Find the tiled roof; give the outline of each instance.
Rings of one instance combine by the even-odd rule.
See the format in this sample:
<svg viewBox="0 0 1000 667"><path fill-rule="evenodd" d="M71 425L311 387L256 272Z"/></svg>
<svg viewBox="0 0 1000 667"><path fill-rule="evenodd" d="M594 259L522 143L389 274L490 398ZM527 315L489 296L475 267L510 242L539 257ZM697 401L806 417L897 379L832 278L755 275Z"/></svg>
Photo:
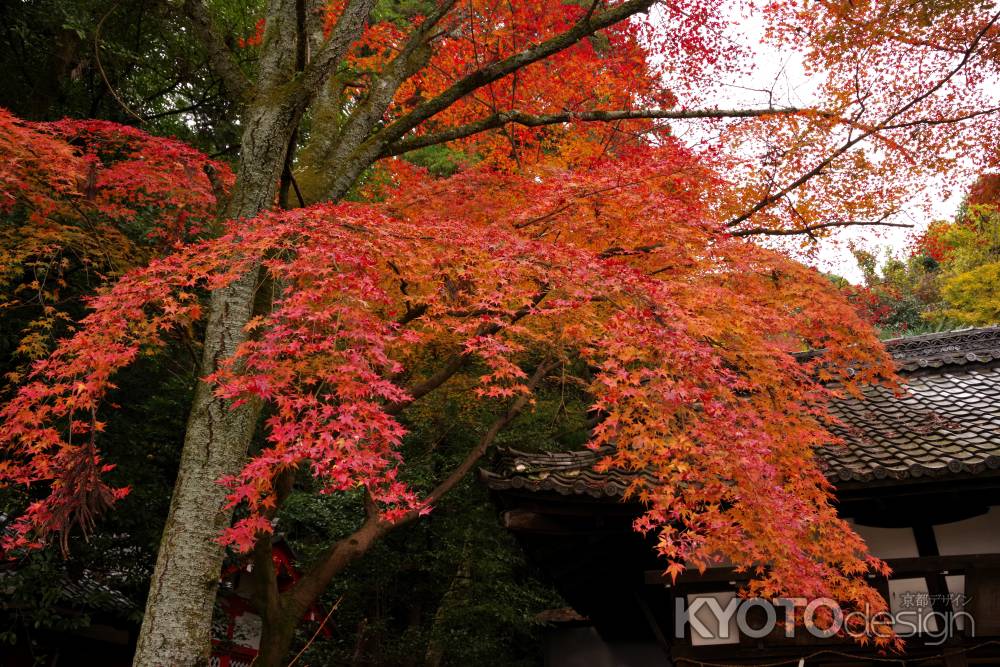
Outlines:
<svg viewBox="0 0 1000 667"><path fill-rule="evenodd" d="M601 473L593 471L593 466L600 457L600 453L587 450L553 453L528 453L513 449L502 449L493 470L480 470L481 475L491 489L500 491L507 490L554 491L564 495L621 496L628 483L631 473L613 471Z"/></svg>
<svg viewBox="0 0 1000 667"><path fill-rule="evenodd" d="M124 618L136 611L136 604L124 594L104 581L108 577L100 577L92 571L84 570L81 574L71 576L68 572L61 574L61 588L58 599L69 607L92 612L105 612ZM12 569L0 571L0 593L9 594L13 591L12 585L6 581L17 574Z"/></svg>
<svg viewBox="0 0 1000 667"><path fill-rule="evenodd" d="M975 328L894 339L885 341L886 346L896 360L902 372L907 372L940 368L947 366L961 366L971 364L982 364L1000 360L1000 326Z"/></svg>
<svg viewBox="0 0 1000 667"><path fill-rule="evenodd" d="M864 401L849 399L836 402L832 409L845 425L834 429L847 445L819 450L819 455L833 483L905 480L961 474L974 475L1000 470L1000 362L1000 342L1000 327L986 327L897 339L885 342L907 380L909 394L900 398L883 389L869 389ZM482 471L486 483L494 490L522 489L533 491L554 491L565 495L620 496L627 485L631 472L596 473L592 467L601 454L589 450L558 453L527 453L510 449L501 451L493 471Z"/></svg>

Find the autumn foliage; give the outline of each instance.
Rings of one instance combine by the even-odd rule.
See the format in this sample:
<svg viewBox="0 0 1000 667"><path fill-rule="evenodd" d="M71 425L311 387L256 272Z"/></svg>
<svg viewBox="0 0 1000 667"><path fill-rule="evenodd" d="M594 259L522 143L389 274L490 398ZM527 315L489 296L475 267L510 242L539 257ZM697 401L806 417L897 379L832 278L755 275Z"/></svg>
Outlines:
<svg viewBox="0 0 1000 667"><path fill-rule="evenodd" d="M678 105L678 93L685 92L689 103L697 102L696 91L734 63L740 52L721 36L726 22L718 16L713 2L694 0L666 8L657 22L624 20L567 46L538 62L530 63L466 95L458 91L461 83L483 70L569 31L595 9L577 2L504 2L496 0L475 0L445 14L431 30L434 46L424 51L413 48L435 5L416 3L378 13L344 59L347 72L335 78L317 101L313 133L302 149L296 175L309 201L327 193L330 161L348 156L337 152L351 132L375 117L385 120L388 135L420 118L422 122L383 149L384 157L449 141L460 163L485 163L495 168L526 173L542 164L581 169L624 148L641 146L672 132L667 125L642 116L603 122L585 115L596 110L674 109ZM327 36L343 14L344 1L329 2L323 20ZM379 86L398 86L386 100ZM357 109L344 119L343 108ZM437 108L440 100L452 100Z"/></svg>
<svg viewBox="0 0 1000 667"><path fill-rule="evenodd" d="M152 136L133 128L103 121L23 122L0 108L0 312L6 317L20 316L26 321L18 351L27 360L45 355L59 332L71 326L80 304L80 298L106 281L143 264L151 257L206 232L217 214L219 198L232 183L232 174L227 166L210 160L181 142Z"/></svg>
<svg viewBox="0 0 1000 667"><path fill-rule="evenodd" d="M305 16L277 3L246 24L237 58L202 2L182 3L222 90L243 114L239 176L177 142L97 121L31 124L0 114L0 160L4 309L34 298L46 317L75 262L118 280L89 301L89 311L46 357L47 341L24 349L39 360L0 412L0 484L28 487L34 500L1 537L8 555L84 527L129 490L108 485L100 447L118 371L206 320L204 393L186 449L214 447L224 454L226 500L236 519L217 539L243 553L270 532L283 478L310 476L325 493L364 492L368 545L389 527L432 510L439 493L405 483L405 412L462 370L478 379L469 399L507 410L527 404L540 383L570 382L590 399L591 446L608 453L599 466L640 472L628 492L646 507L635 529L655 535L669 574L730 562L753 575L748 594L826 597L877 613L886 603L863 579L886 568L835 513L815 449L832 445L830 400L876 382L895 387L890 360L862 316L826 278L757 238L794 237L808 248L841 226L892 224L924 182L941 176L952 187L972 163L983 163L998 129L987 85L996 72L997 16L983 3L771 2L763 4L773 44L799 50L818 88L815 108L781 107L770 94L758 109L695 109L722 77L740 73L739 52L727 43L719 3L702 0L656 3L656 19L639 20L655 3L634 0L599 3L472 1L467 3L319 3ZM360 550L341 557L334 542L314 577L261 612L286 649L295 620ZM217 439L220 413L257 417L247 404L265 406L264 447L242 460L251 436L237 429ZM162 592L196 598L208 619L212 600L174 576L155 578L151 610ZM446 150L456 175L440 179L415 166L415 149ZM696 150L682 145L666 120L712 119ZM202 538L190 582L218 568L218 546ZM217 517L191 490L186 500L208 523ZM168 620L145 644L155 654L173 627ZM176 524L174 538L198 540L206 531ZM230 222L214 224L231 184ZM196 490L218 491L205 466ZM220 341L243 341L232 357ZM172 619L189 608L172 600Z"/></svg>
<svg viewBox="0 0 1000 667"><path fill-rule="evenodd" d="M267 447L224 483L242 516L220 539L243 551L272 527L266 513L274 502L273 482L282 470L308 471L330 493L364 487L389 521L431 509L423 495L399 481L401 439L406 431L397 416L433 386L435 370L425 350L453 350L462 362L483 368L476 394L482 401L501 401L530 392L529 369L562 367L582 379L601 418L590 445L616 447L601 465L647 471L629 490L649 508L635 527L659 533L659 547L671 568L706 567L724 556L756 572L753 592L832 596L851 604L884 604L858 575L881 566L829 506L830 488L812 455L814 448L832 444L826 405L832 396L891 378L890 362L864 323L819 273L739 237L712 219L708 193L720 184L687 150L671 142L595 160L585 172L548 167L542 176L528 177L481 167L441 181L413 172L383 203L323 205L267 214L233 225L219 238L193 242L128 274L89 303L92 311L50 357L36 363L28 380L2 411L0 480L45 490L3 537L6 551L38 545L78 523L88 526L94 513L128 491L105 486L98 444L116 372L200 318L203 291L222 287L262 261L272 285L270 310L250 322L251 337L211 380L226 399L268 402ZM807 363L794 356L807 347L825 352Z"/></svg>

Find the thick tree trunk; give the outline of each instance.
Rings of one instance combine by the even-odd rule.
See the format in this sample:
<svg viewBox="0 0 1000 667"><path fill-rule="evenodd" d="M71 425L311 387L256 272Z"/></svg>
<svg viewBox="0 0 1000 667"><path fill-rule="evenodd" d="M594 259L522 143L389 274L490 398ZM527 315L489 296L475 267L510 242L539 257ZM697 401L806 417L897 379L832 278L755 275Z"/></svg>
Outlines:
<svg viewBox="0 0 1000 667"><path fill-rule="evenodd" d="M133 664L137 667L193 667L209 664L212 614L224 552L216 539L230 523L231 511L222 511L226 490L217 482L222 476L235 474L243 463L259 414L259 406L249 402L234 410L228 402L215 397L210 386L203 382L198 385L189 419L178 474L150 588L143 623ZM229 219L249 218L272 205L290 136L299 120L287 106L253 105L247 113L237 183L226 214ZM252 314L259 270L254 269L232 284L211 294L201 371L203 377L215 371L245 339L244 328Z"/></svg>
<svg viewBox="0 0 1000 667"><path fill-rule="evenodd" d="M232 516L222 509L226 492L217 483L220 477L235 474L242 463L259 414L259 406L245 405L235 411L203 384L198 387L188 423L180 469L152 581L134 663L136 667L194 667L207 664L210 650L211 620L223 552L216 539ZM251 217L273 204L290 140L305 109L337 68L347 50L360 36L375 0L350 0L329 36L321 45L315 17L301 0L269 0L266 25L255 80L250 82L213 25L210 13L202 0L184 0L181 4L199 38L206 42L211 65L239 106L246 110L236 185L226 213L229 219ZM428 17L348 119L332 146L330 169L334 176L325 189L330 200L342 198L366 168L380 158L388 147L418 125L484 85L568 47L584 37L646 9L653 0L630 0L600 13L589 14L569 30L471 74L380 132L375 132L399 84L424 64L437 22L455 6L451 0ZM279 613L265 613L266 659L258 659L257 665L278 665L293 636L283 620L300 618L331 581L388 529L382 522L370 519L352 536L336 544L309 577L304 577L278 606ZM254 270L212 295L202 361L202 376L213 374L244 340L244 328L251 314L259 270ZM311 35L318 48L303 69L302 41ZM469 471L460 467L442 486L443 493Z"/></svg>

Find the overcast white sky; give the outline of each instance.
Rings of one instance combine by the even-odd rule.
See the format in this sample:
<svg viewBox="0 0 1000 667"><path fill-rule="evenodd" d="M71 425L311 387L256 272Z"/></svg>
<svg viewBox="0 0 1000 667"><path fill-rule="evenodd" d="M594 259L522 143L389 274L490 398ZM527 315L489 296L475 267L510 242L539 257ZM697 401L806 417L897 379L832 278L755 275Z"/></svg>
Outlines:
<svg viewBox="0 0 1000 667"><path fill-rule="evenodd" d="M746 108L767 106L767 95L760 90L774 90L774 104L803 107L814 106L816 85L804 72L801 55L794 52L782 52L764 41L764 21L758 13L741 16L738 26L731 35L734 43L749 47L754 54L751 73L722 86L715 97L706 101L706 106L717 106L721 108ZM928 183L926 193L934 203L931 212L914 209L909 212L909 221L915 225L915 229L891 228L848 228L839 231L836 240L823 241L818 256L809 262L826 271L832 271L854 282L861 282L861 274L848 248L850 242L879 253L883 258L887 252L900 252L907 246L914 233L918 232L933 220L953 217L961 199L961 192L957 191L948 198L940 184ZM697 127L693 124L688 128L677 127L677 134L683 137L686 131L691 139L697 138ZM733 13L738 15L739 11L734 8Z"/></svg>

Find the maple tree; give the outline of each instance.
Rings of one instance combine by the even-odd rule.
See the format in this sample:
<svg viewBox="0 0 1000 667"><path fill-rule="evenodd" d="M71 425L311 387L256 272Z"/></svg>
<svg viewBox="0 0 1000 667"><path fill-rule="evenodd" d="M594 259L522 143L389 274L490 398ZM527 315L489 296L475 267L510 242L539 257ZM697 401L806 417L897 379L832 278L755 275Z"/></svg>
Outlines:
<svg viewBox="0 0 1000 667"><path fill-rule="evenodd" d="M95 299L79 330L39 364L3 412L4 480L49 487L6 535L7 549L23 548L92 518L92 512L127 492L104 484L98 446L114 372L196 320L204 319L203 375L193 402L180 470L151 588L135 664L197 664L207 651L211 605L224 543L254 553L264 627L260 664L280 664L297 620L333 578L387 532L419 517L458 483L555 371L587 387L597 418L591 445L615 447L603 465L650 472L630 489L648 508L636 528L656 532L670 572L727 557L757 572L748 592L831 596L849 605L885 605L859 575L883 568L829 506L830 488L812 456L813 448L831 443L825 405L834 394L892 378L890 363L866 325L823 277L752 238L796 235L817 238L848 224L887 224L915 183L931 174L957 174L956 150L979 145L995 119L979 85L988 70L996 19L976 4L951 13L928 37L908 4L821 3L815 12L791 3L770 3L776 40L795 41L825 75L821 108L696 109L700 91L714 75L737 68L717 5L699 0L659 4L656 20L645 17L652 0L589 4L450 2L376 8L372 2L272 2L243 38L239 58L223 39L207 4L178 2L241 117L244 135L221 237L190 243L126 276ZM474 396L500 404L499 415L461 464L426 489L407 485L399 450L407 410L475 368ZM267 538L276 509L297 475L311 475L330 492L365 490L368 511L352 534L338 537L291 590L276 591ZM448 142L473 165L448 180L434 181L395 156ZM719 142L694 154L671 138L666 120L701 119L719 124ZM266 446L247 460L248 446L266 404ZM826 351L806 364L792 354L808 347ZM253 80L244 71L242 57L254 60ZM370 202L336 203L348 194Z"/></svg>
<svg viewBox="0 0 1000 667"><path fill-rule="evenodd" d="M592 408L603 414L591 444L618 446L606 465L648 470L665 484L649 485L639 479L632 491L651 505L637 528L662 530L660 548L673 564L704 565L726 554L739 562L772 564L761 590L778 591L794 578L804 595L828 594L859 605L877 603L877 594L852 576L876 564L827 503L829 490L810 452L829 439L821 407L833 392L818 380L837 380L848 389L892 375L890 364L863 323L818 274L708 222L700 194L713 180L676 145L618 158L601 169L603 180L556 171L547 180L473 172L392 197L389 205L324 205L262 215L217 239L190 245L125 277L96 300L80 331L34 368L32 379L4 409L4 441L9 451L30 453L7 462L3 475L15 483L59 479L47 497L26 509L7 537L6 548L19 548L90 517L91 510L127 492L102 485L94 437L104 428L98 414L115 371L201 313L197 288L220 289L261 258L272 280L285 286L267 314L249 322L255 335L210 379L217 395L237 401L259 399L275 406L267 422L268 446L227 482L229 503L245 511L222 539L243 551L269 531L283 473L302 469L331 492L365 488L372 510L358 532L335 543L310 573L263 611L271 633L288 633L329 580L379 536L423 514L470 469L497 435L527 404L532 390L558 367L583 363L594 370ZM425 494L400 482L398 448L405 430L395 416L475 360L486 370L471 389L479 398L510 403L464 462ZM790 353L806 345L853 361L853 368L799 363ZM443 368L427 367L420 358L427 347L455 350ZM284 657L288 640L271 647L267 629L261 659L266 664ZM500 224L493 215L511 190L523 194ZM666 263L684 280L667 282L650 275ZM652 242L658 247L632 256L626 249ZM267 548L256 563L264 572L272 554ZM824 525L829 537L815 541L814 526ZM700 472L706 466L717 481L708 485ZM643 224L625 224L641 210ZM532 238L553 234L560 242Z"/></svg>

